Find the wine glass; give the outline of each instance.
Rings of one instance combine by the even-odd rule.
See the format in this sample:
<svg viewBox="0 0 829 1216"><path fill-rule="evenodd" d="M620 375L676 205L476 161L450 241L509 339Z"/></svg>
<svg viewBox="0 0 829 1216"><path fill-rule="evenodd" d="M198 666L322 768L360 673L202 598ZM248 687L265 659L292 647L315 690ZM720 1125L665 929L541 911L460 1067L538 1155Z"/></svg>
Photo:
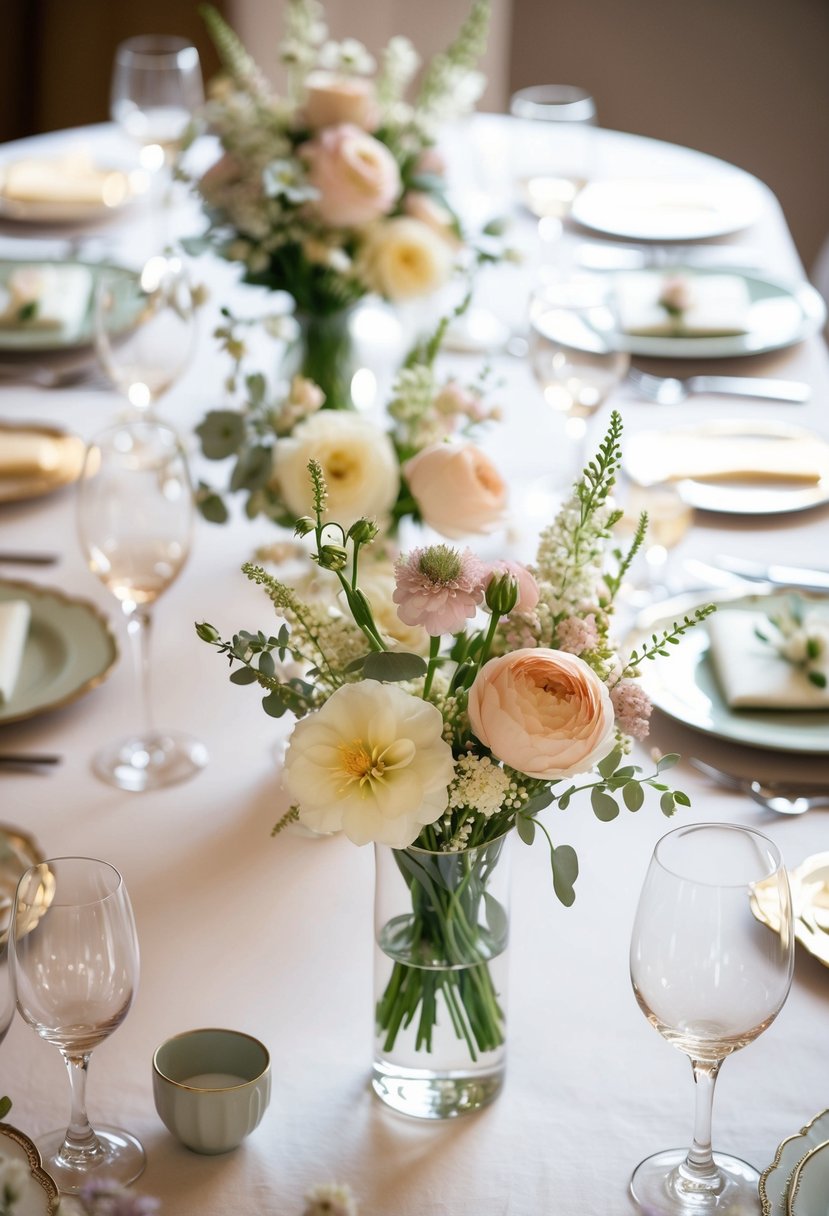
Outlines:
<svg viewBox="0 0 829 1216"><path fill-rule="evenodd" d="M96 349L102 366L115 386L126 398L135 412L151 411L158 400L176 383L191 361L197 337L196 305L186 269L176 256L158 256L149 259L136 276L124 270L102 271L96 285L94 308L94 325Z"/></svg>
<svg viewBox="0 0 829 1216"><path fill-rule="evenodd" d="M624 513L613 529L620 536L632 538L643 512L648 514L648 526L641 552L645 574L644 580L632 589L631 602L638 600L649 603L663 593L670 594L672 589L669 570L671 554L689 532L694 523L694 510L685 500L676 486L668 481L645 486L630 483L621 486L617 502Z"/></svg>
<svg viewBox="0 0 829 1216"><path fill-rule="evenodd" d="M172 163L191 118L205 100L198 50L183 38L165 35L145 35L127 39L116 47L111 85L110 110L112 118L141 148L140 159L146 169L157 170Z"/></svg>
<svg viewBox="0 0 829 1216"><path fill-rule="evenodd" d="M78 487L77 518L79 538L89 566L120 603L127 620L143 702L144 730L100 750L94 758L93 769L100 778L124 790L138 791L167 785L190 777L206 764L207 754L203 744L179 732L154 729L151 710L149 648L150 606L176 578L188 557L194 516L193 495L186 459L177 435L168 426L148 418L116 424L91 441Z"/></svg>
<svg viewBox="0 0 829 1216"><path fill-rule="evenodd" d="M580 471L584 463L588 418L597 411L627 372L630 356L617 349L618 326L612 299L604 280L600 276L570 275L550 279L533 292L530 302L529 356L532 369L547 404L567 416L565 430L573 445L575 471Z"/></svg>
<svg viewBox="0 0 829 1216"><path fill-rule="evenodd" d="M759 1172L741 1159L711 1150L711 1118L715 1082L724 1058L753 1041L772 1023L787 997L792 978L794 941L791 899L786 871L776 845L756 830L730 824L692 824L669 833L657 843L643 885L634 924L630 952L631 979L638 1004L651 1024L673 1045L690 1057L696 1088L696 1114L692 1148L663 1151L643 1161L632 1174L631 1195L648 1216L694 1216L757 1211ZM750 897L758 891L771 908L780 932L773 932L753 916Z"/></svg>
<svg viewBox="0 0 829 1216"><path fill-rule="evenodd" d="M527 209L540 220L551 218L561 219L567 216L577 195L594 173L593 161L595 154L593 132L596 122L596 108L592 95L577 86L552 84L527 87L516 92L510 100L510 114L525 121L514 132L513 154L519 193Z"/></svg>
<svg viewBox="0 0 829 1216"><path fill-rule="evenodd" d="M34 865L23 874L18 885L13 912L10 948L19 1012L44 1040L57 1046L67 1066L71 1091L71 1113L68 1129L47 1134L38 1144L45 1166L63 1193L76 1194L91 1177L127 1185L144 1170L145 1156L141 1144L133 1135L108 1125L92 1130L86 1112L85 1094L87 1070L92 1050L122 1024L133 1002L139 971L139 952L132 910L124 882L117 869L102 861L81 857L64 857Z"/></svg>

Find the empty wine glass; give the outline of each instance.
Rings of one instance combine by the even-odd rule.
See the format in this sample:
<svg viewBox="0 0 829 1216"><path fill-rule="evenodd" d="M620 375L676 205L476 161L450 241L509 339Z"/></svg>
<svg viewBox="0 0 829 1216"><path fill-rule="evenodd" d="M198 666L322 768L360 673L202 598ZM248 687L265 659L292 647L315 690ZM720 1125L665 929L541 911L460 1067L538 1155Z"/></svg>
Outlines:
<svg viewBox="0 0 829 1216"><path fill-rule="evenodd" d="M149 648L150 606L179 574L189 554L194 515L192 488L185 456L175 432L160 422L144 419L115 425L91 441L78 488L77 519L80 542L90 568L119 601L126 616L143 703L144 726L141 732L102 749L94 758L93 767L98 777L124 790L137 791L163 786L188 778L206 764L207 752L200 742L178 732L154 729L151 709Z"/></svg>
<svg viewBox="0 0 829 1216"><path fill-rule="evenodd" d="M138 274L132 275L122 270L101 273L96 285L94 308L95 343L100 362L115 386L127 399L135 412L151 411L156 403L177 381L191 361L197 337L197 323L194 296L185 267L176 256L159 256L149 259Z"/></svg>
<svg viewBox="0 0 829 1216"><path fill-rule="evenodd" d="M111 85L110 110L112 118L128 136L140 145L142 166L152 171L171 164L192 116L204 100L203 82L197 48L183 38L164 35L145 35L127 39L116 47Z"/></svg>
<svg viewBox="0 0 829 1216"><path fill-rule="evenodd" d="M649 603L660 595L672 593L670 563L671 555L693 526L694 512L675 485L669 482L645 486L622 483L614 494L614 499L624 513L615 526L615 532L624 537L632 537L636 530L642 513L647 512L648 526L641 551L644 578L630 589L628 599L632 602Z"/></svg>
<svg viewBox="0 0 829 1216"><path fill-rule="evenodd" d="M592 133L596 122L596 106L590 94L578 86L553 84L527 87L516 92L510 100L510 114L524 121L513 132L513 155L518 188L521 198L528 210L540 220L551 217L560 219L567 216L577 195L594 173L595 142Z"/></svg>
<svg viewBox="0 0 829 1216"><path fill-rule="evenodd" d="M124 1130L108 1126L91 1127L86 1112L85 1094L87 1070L92 1050L122 1024L132 1004L139 974L139 952L132 910L123 879L116 869L103 861L81 857L66 857L35 864L21 876L14 904L10 945L19 1012L41 1037L58 1048L67 1066L71 1090L71 1113L68 1128L45 1135L38 1144L45 1167L63 1193L76 1194L91 1177L126 1184L138 1177L146 1163L141 1142Z"/></svg>
<svg viewBox="0 0 829 1216"><path fill-rule="evenodd" d="M777 846L755 830L731 824L692 824L669 833L657 843L642 888L631 940L630 969L635 997L647 1020L673 1045L690 1057L696 1088L696 1113L692 1148L663 1151L643 1161L632 1174L631 1195L647 1216L708 1216L758 1211L758 1170L738 1158L712 1151L711 1124L714 1086L724 1058L755 1040L773 1021L787 998L793 971L793 918L787 875ZM753 916L750 897L762 888L764 907L770 902L780 932L773 932Z"/></svg>
<svg viewBox="0 0 829 1216"><path fill-rule="evenodd" d="M6 929L0 935L0 1043L1 1045L10 1027L13 1018L15 1006L14 990L9 962L8 943L8 930Z"/></svg>
<svg viewBox="0 0 829 1216"><path fill-rule="evenodd" d="M579 472L584 464L587 418L597 411L625 375L629 364L629 356L617 349L617 319L606 283L599 276L575 275L549 279L535 291L530 300L529 356L532 369L547 404L567 416L565 430L573 445L575 470Z"/></svg>

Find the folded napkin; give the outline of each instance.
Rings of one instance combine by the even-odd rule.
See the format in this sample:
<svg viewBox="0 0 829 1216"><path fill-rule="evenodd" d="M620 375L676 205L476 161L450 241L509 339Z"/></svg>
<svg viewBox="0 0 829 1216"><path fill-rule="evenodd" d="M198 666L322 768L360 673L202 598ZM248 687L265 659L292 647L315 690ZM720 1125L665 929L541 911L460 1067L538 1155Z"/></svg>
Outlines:
<svg viewBox="0 0 829 1216"><path fill-rule="evenodd" d="M47 159L26 159L14 162L5 167L0 178L0 190L7 199L19 203L61 203L85 206L117 206L126 200L129 193L129 179L123 172L98 168L83 152Z"/></svg>
<svg viewBox="0 0 829 1216"><path fill-rule="evenodd" d="M9 432L0 430L0 478L18 478L53 472L61 462L61 438L33 432Z"/></svg>
<svg viewBox="0 0 829 1216"><path fill-rule="evenodd" d="M772 646L764 643L755 635L755 627L768 635L771 630L765 613L723 606L706 621L710 645L710 652L718 682L729 707L737 709L765 709L814 710L829 709L829 689L822 689L810 682L802 669L781 657ZM829 622L829 606L826 611Z"/></svg>
<svg viewBox="0 0 829 1216"><path fill-rule="evenodd" d="M636 466L636 478L646 484L665 480L726 481L815 484L829 477L829 449L813 436L782 437L778 435L713 433L679 430L675 432L649 432L636 436L629 447L630 467Z"/></svg>
<svg viewBox="0 0 829 1216"><path fill-rule="evenodd" d="M751 299L745 282L740 276L725 274L697 275L682 275L687 305L676 312L669 311L660 301L664 293L676 287L677 276L644 271L618 275L614 281L614 291L621 330L628 334L644 336L680 336L695 337L740 335L748 330Z"/></svg>
<svg viewBox="0 0 829 1216"><path fill-rule="evenodd" d="M55 331L70 340L76 336L88 311L92 286L91 272L86 266L41 264L18 267L0 288L0 328L22 330Z"/></svg>
<svg viewBox="0 0 829 1216"><path fill-rule="evenodd" d="M23 600L10 600L0 603L0 704L7 703L11 700L18 678L28 633L31 611L29 603Z"/></svg>

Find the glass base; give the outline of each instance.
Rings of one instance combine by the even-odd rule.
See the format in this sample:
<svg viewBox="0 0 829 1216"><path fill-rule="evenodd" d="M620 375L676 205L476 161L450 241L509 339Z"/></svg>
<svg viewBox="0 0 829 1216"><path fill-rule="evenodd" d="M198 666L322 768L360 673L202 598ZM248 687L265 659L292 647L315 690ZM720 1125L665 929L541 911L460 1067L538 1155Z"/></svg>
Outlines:
<svg viewBox="0 0 829 1216"><path fill-rule="evenodd" d="M713 1154L718 1173L711 1179L697 1177L685 1167L688 1149L675 1149L661 1152L644 1160L633 1173L630 1186L631 1197L648 1216L758 1216L760 1210L759 1195L759 1171L739 1158L720 1153Z"/></svg>
<svg viewBox="0 0 829 1216"><path fill-rule="evenodd" d="M40 1152L44 1167L63 1194L76 1195L90 1180L113 1182L125 1187L138 1178L145 1168L146 1160L144 1149L138 1139L126 1132L110 1126L99 1126L94 1129L97 1143L91 1151L72 1155L71 1159L62 1155L66 1133L65 1129L54 1131L39 1139L37 1146Z"/></svg>
<svg viewBox="0 0 829 1216"><path fill-rule="evenodd" d="M205 766L208 758L206 748L197 740L178 732L158 732L143 737L135 736L111 744L97 753L93 760L93 770L100 779L123 790L137 792L167 786L189 779Z"/></svg>
<svg viewBox="0 0 829 1216"><path fill-rule="evenodd" d="M419 1119L448 1119L477 1110L495 1100L503 1087L505 1068L503 1064L492 1069L472 1072L458 1070L440 1072L427 1069L406 1069L380 1059L374 1062L371 1084L375 1093L386 1105L403 1114Z"/></svg>

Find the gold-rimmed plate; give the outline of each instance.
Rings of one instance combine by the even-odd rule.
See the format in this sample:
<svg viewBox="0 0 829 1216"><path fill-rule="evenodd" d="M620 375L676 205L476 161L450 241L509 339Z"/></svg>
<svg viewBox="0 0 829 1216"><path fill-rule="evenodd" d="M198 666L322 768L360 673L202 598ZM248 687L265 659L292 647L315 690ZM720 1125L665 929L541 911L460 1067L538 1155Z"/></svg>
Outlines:
<svg viewBox="0 0 829 1216"><path fill-rule="evenodd" d="M16 1198L12 1208L15 1216L53 1216L57 1213L60 1200L59 1190L53 1179L43 1168L41 1157L34 1143L20 1131L7 1123L0 1123L0 1156L18 1166L15 1172L14 1187Z"/></svg>
<svg viewBox="0 0 829 1216"><path fill-rule="evenodd" d="M788 1137L779 1145L773 1161L762 1174L759 1183L759 1193L763 1216L788 1216L787 1205L790 1181L794 1170L800 1161L814 1148L829 1138L829 1110L825 1110L816 1116L797 1133Z"/></svg>
<svg viewBox="0 0 829 1216"><path fill-rule="evenodd" d="M118 658L118 647L108 620L92 602L67 595L59 590L28 583L2 580L0 584L0 601L22 599L29 603L31 610L30 626L16 687L10 700L0 704L0 725L26 719L73 702L106 679Z"/></svg>
<svg viewBox="0 0 829 1216"><path fill-rule="evenodd" d="M0 823L0 954L7 943L11 911L18 882L22 874L32 866L44 860L42 852L33 837L12 825Z"/></svg>
<svg viewBox="0 0 829 1216"><path fill-rule="evenodd" d="M44 495L76 481L81 473L87 444L79 437L51 425L2 422L0 426L0 502L14 502Z"/></svg>

